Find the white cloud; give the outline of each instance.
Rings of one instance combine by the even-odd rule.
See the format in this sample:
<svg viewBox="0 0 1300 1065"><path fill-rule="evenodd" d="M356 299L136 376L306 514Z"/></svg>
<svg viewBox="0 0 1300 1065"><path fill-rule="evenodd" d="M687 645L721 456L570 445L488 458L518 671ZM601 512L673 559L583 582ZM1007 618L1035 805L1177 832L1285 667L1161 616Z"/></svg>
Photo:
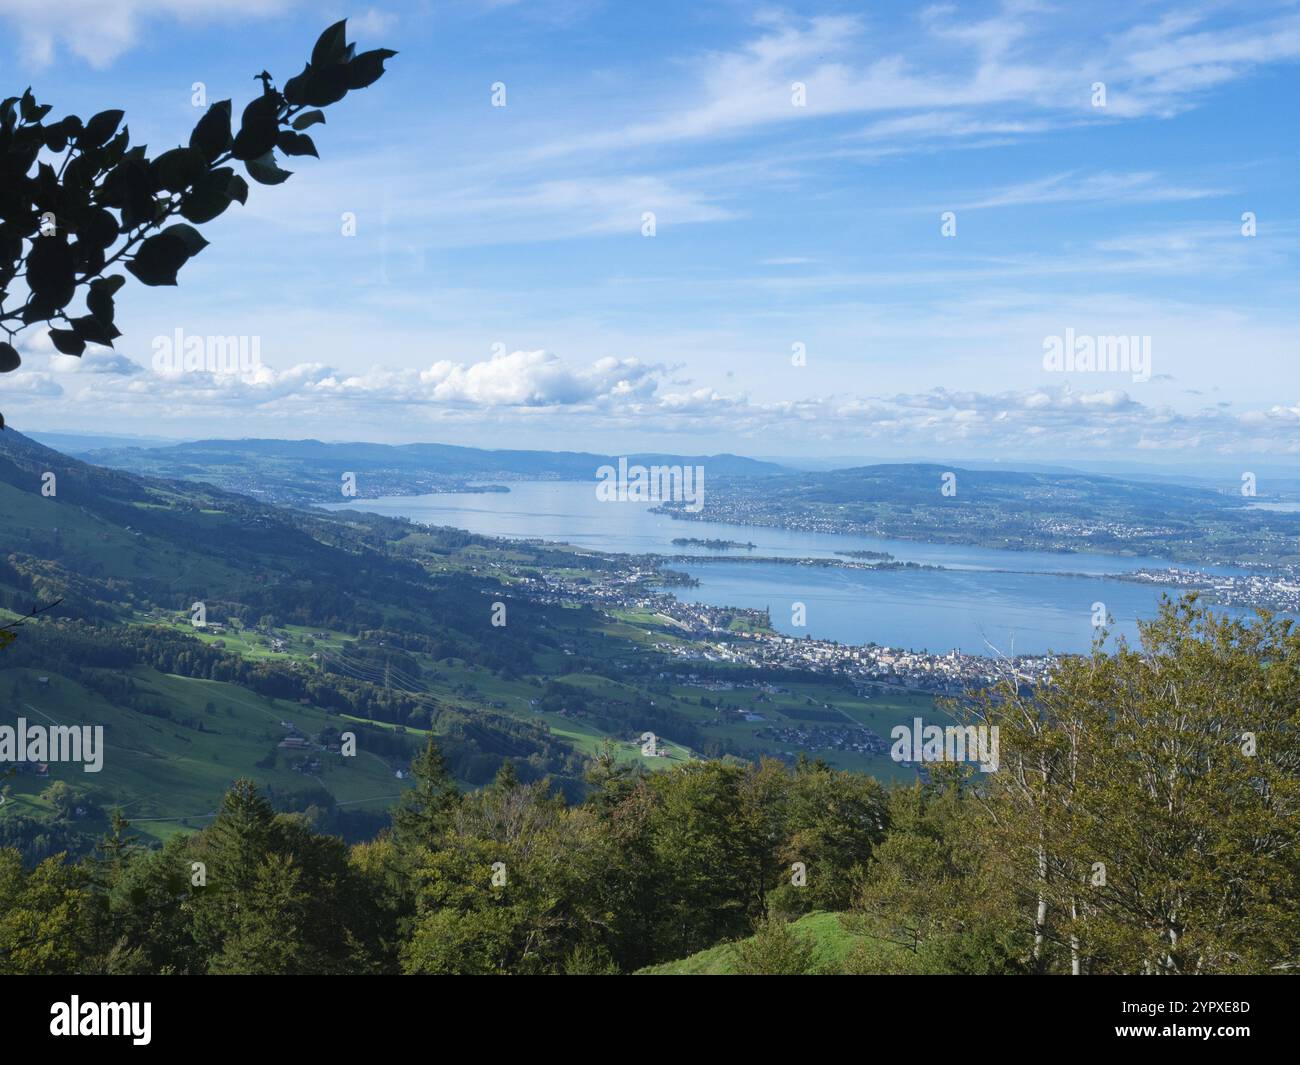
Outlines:
<svg viewBox="0 0 1300 1065"><path fill-rule="evenodd" d="M26 371L0 379L0 396L11 419L56 415L65 421L93 411L98 425L137 424L142 411L159 412L156 422L227 423L236 418L241 433L261 424L282 436L344 421L358 434L366 424L389 430L396 411L410 440L437 435L437 426L496 427L518 433L530 427L564 435L578 432L706 434L767 444L774 439L817 440L967 453L973 448L998 453L1064 457L1083 449L1107 454L1158 450L1184 459L1189 451L1300 455L1300 398L1233 412L1223 405L1183 410L1137 399L1123 388L1063 384L1000 392L940 389L883 396L844 394L764 402L708 386L679 386L669 380L671 368L613 356L574 366L546 351L518 351L475 362L439 361L422 370L374 366L361 374L345 374L321 363L301 363L279 372L263 365L246 376L109 371L84 382L64 370Z"/></svg>
<svg viewBox="0 0 1300 1065"><path fill-rule="evenodd" d="M603 358L585 369L571 370L556 355L542 351L517 352L470 364L441 361L419 374L420 383L428 388L430 398L437 402L466 404L486 407L507 406L559 406L647 396L655 390L654 371L633 359Z"/></svg>
<svg viewBox="0 0 1300 1065"><path fill-rule="evenodd" d="M661 102L652 109L667 116L558 140L542 149L542 155L624 148L740 135L763 127L844 115L894 113L858 134L873 139L915 140L1035 133L1060 125L1151 115L1166 117L1195 105L1206 90L1242 78L1263 65L1295 62L1300 56L1300 18L1292 12L1281 14L1233 12L1239 23L1229 28L1211 27L1203 14L1152 16L1138 9L1141 21L1109 36L1080 23L1079 16L1031 3L1007 2L993 18L967 22L953 9L936 6L920 13L921 33L908 35L904 50L860 16L838 15L799 20L768 14L758 17L758 34L732 50L696 56L694 79L674 102ZM1091 107L1091 86L1097 80L1107 84L1106 108ZM794 107L790 89L796 81L806 86L806 106Z"/></svg>
<svg viewBox="0 0 1300 1065"><path fill-rule="evenodd" d="M387 32L395 26L398 20L395 14L374 8L370 8L357 16L350 16L348 20L349 35L358 38L377 36Z"/></svg>
<svg viewBox="0 0 1300 1065"><path fill-rule="evenodd" d="M19 38L21 51L35 67L48 66L61 46L96 68L105 68L136 44L147 24L164 19L188 22L207 22L272 16L287 10L296 0L220 0L219 4L195 0L21 0L5 0L0 6L0 16Z"/></svg>
<svg viewBox="0 0 1300 1065"><path fill-rule="evenodd" d="M121 354L100 349L89 349L81 356L72 356L57 354L50 358L50 371L57 374L102 374L124 376L130 376L146 372L139 364Z"/></svg>
<svg viewBox="0 0 1300 1065"><path fill-rule="evenodd" d="M958 205L959 210L973 210L1000 207L1058 203L1114 201L1138 203L1194 200L1225 195L1224 190L1183 186L1163 182L1155 172L1105 172L1083 175L1075 171L1067 171L986 193L973 200Z"/></svg>

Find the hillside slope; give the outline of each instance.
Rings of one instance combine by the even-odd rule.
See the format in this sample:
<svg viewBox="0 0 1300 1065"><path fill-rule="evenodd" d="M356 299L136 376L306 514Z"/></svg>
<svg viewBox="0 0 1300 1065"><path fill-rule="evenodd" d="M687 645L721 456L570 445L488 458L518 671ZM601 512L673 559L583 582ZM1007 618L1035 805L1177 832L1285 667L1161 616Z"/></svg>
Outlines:
<svg viewBox="0 0 1300 1065"><path fill-rule="evenodd" d="M354 474L359 498L453 490L462 491L487 481L548 480L594 480L598 467L617 464L619 458L591 453L485 449L430 443L395 445L368 443L325 443L314 440L203 440L153 448L123 447L90 450L82 454L89 461L136 473L208 483L263 499L299 503L339 501L342 475ZM732 455L688 456L645 453L627 456L629 464L703 466L708 477L764 478L787 472L778 464Z"/></svg>

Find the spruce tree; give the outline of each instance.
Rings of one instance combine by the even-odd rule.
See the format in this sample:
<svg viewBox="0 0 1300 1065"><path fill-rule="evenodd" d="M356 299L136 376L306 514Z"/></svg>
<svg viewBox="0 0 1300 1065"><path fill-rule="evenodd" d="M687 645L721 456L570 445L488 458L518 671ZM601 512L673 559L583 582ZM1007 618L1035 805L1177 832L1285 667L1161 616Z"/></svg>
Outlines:
<svg viewBox="0 0 1300 1065"><path fill-rule="evenodd" d="M419 845L430 846L442 832L450 826L453 816L460 803L460 794L453 777L448 769L442 751L431 736L424 749L412 762L411 769L414 785L393 810L392 816L394 837L401 848L406 849Z"/></svg>

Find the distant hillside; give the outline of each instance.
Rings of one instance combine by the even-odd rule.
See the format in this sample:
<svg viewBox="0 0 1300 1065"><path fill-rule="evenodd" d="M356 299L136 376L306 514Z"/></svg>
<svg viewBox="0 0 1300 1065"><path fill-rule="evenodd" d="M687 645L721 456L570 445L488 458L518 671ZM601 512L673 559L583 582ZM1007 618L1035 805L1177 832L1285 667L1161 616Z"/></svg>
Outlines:
<svg viewBox="0 0 1300 1065"><path fill-rule="evenodd" d="M559 657L556 617L572 627L595 623L584 613L512 602L510 628L493 628L489 608L501 585L460 571L439 574L389 548L412 532L408 524L390 519L290 510L200 484L150 479L89 465L8 430L0 434L0 619L11 620L38 605L58 604L22 629L0 658L0 721L12 720L31 707L60 721L95 692L101 705L94 716L111 729L108 740L153 761L148 773L179 774L145 803L153 816L195 816L210 808L238 774L346 799L325 776L256 769L284 735L273 715L287 706L317 733L325 715L373 721L388 728L437 731L457 777L475 786L488 780L508 755L526 780L550 773L562 788L577 790L584 764L570 746L527 718L512 718L488 706L471 685L535 670L536 655ZM214 681L238 687L272 732L244 724L233 747L229 720L209 721L201 685ZM144 769L132 775L130 759L116 758L100 777L70 780L110 792L103 799L147 798ZM368 759L370 796L394 794L393 767L407 764L412 745L400 743L387 764ZM483 542L467 534L424 531L421 540L431 558ZM440 684L411 654L454 666L463 680ZM311 661L313 646L351 662L345 671ZM203 602L210 629L200 632L188 623L195 602ZM207 776L183 773L186 756L210 768ZM130 738L138 726L162 731L149 743ZM297 649L293 655L269 653L278 640ZM31 686L36 673L50 678L48 689ZM336 783L368 776L343 774Z"/></svg>
<svg viewBox="0 0 1300 1065"><path fill-rule="evenodd" d="M90 451L99 449L148 448L170 446L180 442L175 438L120 434L73 433L69 432L36 432L28 431L25 435L29 438L63 453L80 457Z"/></svg>
<svg viewBox="0 0 1300 1065"><path fill-rule="evenodd" d="M108 447L76 452L95 464L166 478L201 481L270 501L310 503L339 500L342 474L355 473L359 498L459 490L484 482L530 480L594 480L598 466L617 463L619 458L591 453L482 449L440 444L391 445L367 443L324 443L314 440L200 440L162 447ZM717 478L769 477L789 471L776 464L733 455L689 456L642 453L627 456L629 463L704 466L707 476Z"/></svg>
<svg viewBox="0 0 1300 1065"><path fill-rule="evenodd" d="M1266 479L1258 482L1256 496L1242 496L1240 480L1225 481L1218 487L1130 480L1087 473L1053 473L979 469L920 463L882 465L771 476L760 482L739 480L712 485L701 511L692 513L679 504L666 504L662 509L683 520L715 521L1021 550L1082 551L1161 557L1183 562L1278 566L1300 564L1300 513L1256 507L1260 503L1280 501L1280 489Z"/></svg>

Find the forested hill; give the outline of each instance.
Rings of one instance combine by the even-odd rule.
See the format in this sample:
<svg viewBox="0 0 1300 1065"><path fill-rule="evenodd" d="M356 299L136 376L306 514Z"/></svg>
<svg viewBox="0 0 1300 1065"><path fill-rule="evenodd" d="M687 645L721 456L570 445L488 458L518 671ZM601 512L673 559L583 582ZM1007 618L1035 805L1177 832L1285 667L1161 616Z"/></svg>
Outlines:
<svg viewBox="0 0 1300 1065"><path fill-rule="evenodd" d="M389 627L454 645L467 658L526 664L532 651L547 642L546 610L523 602L512 608L519 623L507 630L490 625L491 597L500 593L498 581L461 572L439 573L391 547L414 532L409 522L370 515L328 513L279 507L200 484L144 478L71 459L9 430L0 435L0 546L11 559L0 585L8 584L6 606L23 609L34 599L65 598L55 615L93 621L126 620L148 607L188 613L194 601L203 601L210 618L243 617L251 623L269 613L283 623L332 627L348 632ZM464 545L487 541L452 530L422 533L423 555L435 557ZM477 598L483 609L469 608Z"/></svg>
<svg viewBox="0 0 1300 1065"><path fill-rule="evenodd" d="M885 464L818 472L786 473L758 480L735 479L711 485L701 511L693 512L674 502L664 508L683 520L721 521L1021 550L1080 551L1146 555L1184 562L1278 566L1300 564L1300 513L1256 505L1292 501L1293 480L1246 477L1209 486L1130 480L1087 473L984 470L934 464Z"/></svg>
<svg viewBox="0 0 1300 1065"><path fill-rule="evenodd" d="M590 453L517 450L490 450L424 442L398 446L370 443L324 443L314 440L200 440L162 447L115 447L79 452L86 460L138 473L208 482L261 498L285 502L337 501L340 497L340 479L344 473L355 473L358 497L463 489L472 482L532 480L593 480L600 465L617 465L618 457ZM626 456L629 464L702 466L708 477L767 477L786 472L780 465L734 455L688 456L644 453Z"/></svg>
<svg viewBox="0 0 1300 1065"><path fill-rule="evenodd" d="M194 599L222 603L276 600L282 610L305 598L331 600L333 613L362 619L375 617L374 604L393 594L405 599L425 581L420 567L385 557L380 549L396 523L337 521L326 515L290 511L205 485L140 477L74 460L7 429L0 437L0 487L6 503L0 525L5 548L36 559L56 593L77 595L87 581L95 585L98 603L71 602L68 607L87 616L113 616L115 607L141 596L168 608L187 609Z"/></svg>
<svg viewBox="0 0 1300 1065"><path fill-rule="evenodd" d="M171 675L246 689L253 697L226 688L229 707L255 704L272 729L286 711L272 700L289 700L294 717L341 713L391 728L437 730L460 780L476 784L491 778L504 757L514 757L525 780L551 772L564 787L579 787L581 759L535 724L499 713L467 688L461 699L447 686L434 695L427 662L453 663L472 677L503 678L539 673L538 655L564 659L556 645L560 620L569 626L595 624L589 613L511 601L510 627L491 626L492 603L503 594L499 580L455 567L435 573L435 560L485 541L456 531L420 531L400 520L275 507L204 485L145 478L88 465L8 430L0 435L0 618L11 621L38 606L44 609L3 652L0 665L25 694L0 703L13 717L36 696L27 688L36 673L52 677L46 698L65 698L73 712L93 694L106 701L99 718L128 736L141 724L132 714L175 716L191 758L211 742L212 724L200 720L213 695L169 688ZM272 642L293 632L294 654L268 654ZM409 748L388 753L388 778L409 760ZM152 773L176 756L151 742ZM209 810L230 778L225 775L206 799ZM190 625L196 604L202 605L206 629ZM413 535L420 541L420 552L394 547ZM346 655L351 665L341 672L334 658ZM312 657L313 644L329 658Z"/></svg>

